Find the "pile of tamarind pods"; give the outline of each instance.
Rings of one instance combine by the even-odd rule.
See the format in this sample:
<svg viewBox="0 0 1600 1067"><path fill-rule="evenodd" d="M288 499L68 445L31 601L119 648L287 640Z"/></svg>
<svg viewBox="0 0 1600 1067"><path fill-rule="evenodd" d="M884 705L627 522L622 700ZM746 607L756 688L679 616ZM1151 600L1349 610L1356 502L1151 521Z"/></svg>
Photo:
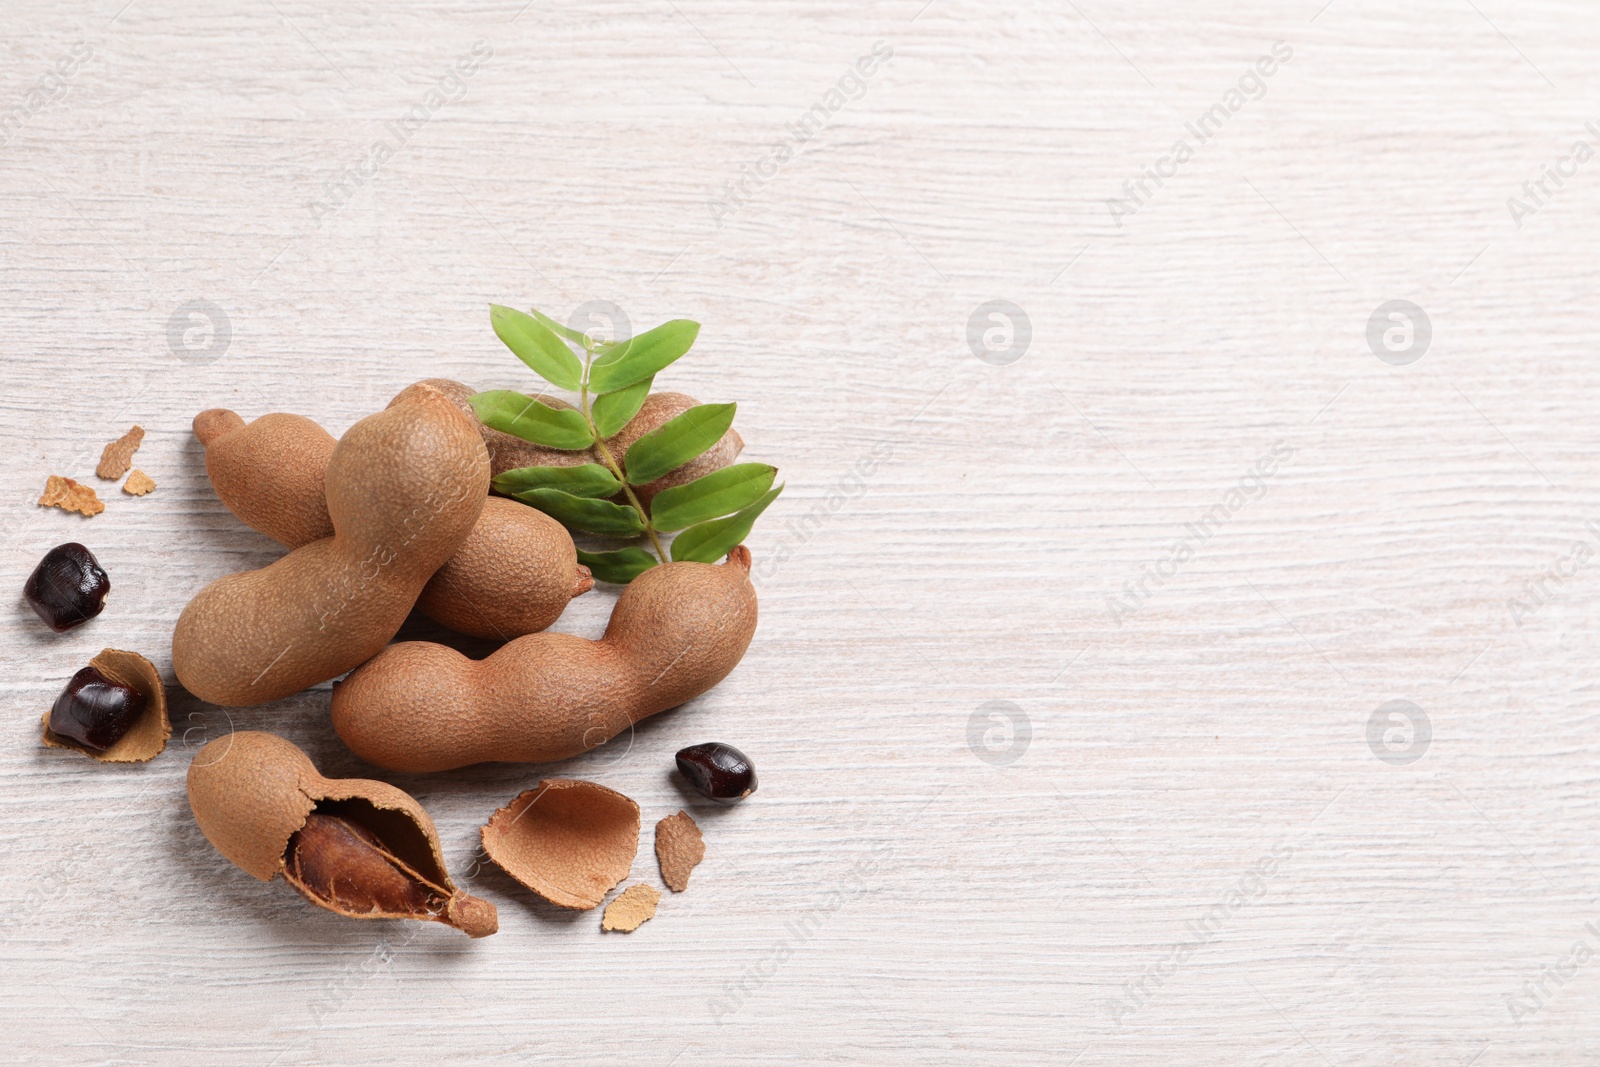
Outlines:
<svg viewBox="0 0 1600 1067"><path fill-rule="evenodd" d="M183 610L173 636L172 660L179 682L200 699L232 708L267 704L336 678L330 713L336 734L355 755L391 772L434 772L490 761L545 763L592 750L644 718L702 695L729 675L750 645L758 619L749 551L740 545L720 564L666 561L624 588L600 639L545 632L571 600L594 585L563 525L534 508L490 494L491 477L519 466L589 463L588 453L545 450L481 425L466 401L473 391L460 383L432 379L404 389L383 411L360 420L337 441L309 418L271 413L248 423L232 411L209 409L193 421L213 487L233 515L290 550L266 568L226 576L203 589ZM298 748L269 734L235 733L214 741L197 755L189 774L190 802L202 830L224 856L264 880L280 873L310 900L348 916L432 918L479 937L496 929L492 906L457 890L445 872L433 826L415 800L379 781L322 779ZM461 634L506 642L477 662L440 643L392 641L414 608ZM717 445L686 466L636 491L646 506L655 493L729 464L743 446L732 430ZM680 394L654 394L612 441L619 450L696 403ZM352 898L329 873L342 863L373 871L368 890Z"/></svg>

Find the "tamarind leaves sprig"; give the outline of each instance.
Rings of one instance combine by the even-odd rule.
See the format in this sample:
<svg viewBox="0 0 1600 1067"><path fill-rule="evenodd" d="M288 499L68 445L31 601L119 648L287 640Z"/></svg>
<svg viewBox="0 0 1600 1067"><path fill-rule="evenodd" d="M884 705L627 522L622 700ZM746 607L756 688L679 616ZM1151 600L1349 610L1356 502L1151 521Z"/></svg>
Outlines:
<svg viewBox="0 0 1600 1067"><path fill-rule="evenodd" d="M591 450L599 461L567 466L531 466L507 471L493 479L494 490L541 510L577 532L647 541L654 553L637 544L606 552L578 551L578 558L599 580L623 584L665 561L715 562L741 543L783 487L773 487L777 468L759 463L735 464L657 493L648 510L633 490L677 470L715 446L731 428L737 404L698 404L634 441L624 456L613 455L607 444L641 409L658 374L689 351L698 335L699 323L675 319L624 341L599 341L540 312L491 305L491 324L500 340L528 367L550 384L579 393L579 405L572 409L509 390L479 393L470 402L484 424L540 446L562 451ZM660 535L675 533L669 556Z"/></svg>

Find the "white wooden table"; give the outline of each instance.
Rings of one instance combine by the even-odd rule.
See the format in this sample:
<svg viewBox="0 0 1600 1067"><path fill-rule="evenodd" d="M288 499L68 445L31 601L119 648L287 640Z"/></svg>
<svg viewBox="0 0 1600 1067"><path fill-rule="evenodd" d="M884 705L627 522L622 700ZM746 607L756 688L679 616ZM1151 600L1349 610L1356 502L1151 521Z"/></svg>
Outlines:
<svg viewBox="0 0 1600 1067"><path fill-rule="evenodd" d="M1600 1059L1600 684L1595 290L1600 164L1570 155L1574 141L1600 146L1600 29L1582 0L1210 2L646 2L410 4L96 2L7 5L0 121L1 537L15 607L0 623L0 1059L8 1063L244 1064L1591 1064ZM194 747L234 727L281 732L335 775L372 774L330 732L327 687L263 709L226 712L175 692L179 738L149 766L107 767L37 744L38 717L73 672L106 645L145 652L170 676L170 629L187 598L212 579L277 556L213 497L188 422L203 407L299 411L340 432L413 380L437 374L490 389L531 383L487 328L490 300L568 313L591 301L615 301L639 330L676 315L703 322L700 345L660 385L739 405L747 458L780 464L789 489L749 538L760 572L762 627L738 672L709 695L591 756L546 768L500 765L396 781L429 807L462 880L500 906L501 934L474 944L442 927L343 921L225 864L194 827L182 783ZM657 881L649 825L685 805L705 826L709 853L689 888L631 937L541 903L476 856L477 827L507 798L548 775L590 776L638 799L648 824L631 881ZM116 583L107 613L64 637L43 630L18 595L38 557L67 539L89 543ZM761 792L731 811L687 801L667 772L680 745L732 741L758 762ZM161 487L137 501L91 478L101 445L137 422L150 433L137 462ZM92 521L33 506L50 472L101 484L110 509ZM578 600L558 628L598 635L613 595ZM1383 318L1369 345L1368 320L1390 300L1422 308L1430 337ZM1024 332L973 314L996 299L1024 310Z"/></svg>

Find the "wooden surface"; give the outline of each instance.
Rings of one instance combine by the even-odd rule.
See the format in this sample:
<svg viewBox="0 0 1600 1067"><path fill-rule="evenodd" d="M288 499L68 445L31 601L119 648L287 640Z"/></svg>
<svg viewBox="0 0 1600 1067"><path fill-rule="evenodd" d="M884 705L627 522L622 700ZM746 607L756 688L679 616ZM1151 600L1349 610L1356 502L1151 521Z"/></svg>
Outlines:
<svg viewBox="0 0 1600 1067"><path fill-rule="evenodd" d="M0 630L6 720L0 754L0 1058L9 1063L224 1064L1582 1064L1600 1063L1600 721L1594 319L1600 160L1578 165L1518 222L1507 203L1600 121L1596 20L1582 0L1282 3L650 2L407 4L105 2L8 4L0 104L21 103L0 137L0 427L5 581L15 590L51 545L87 541L116 583L108 612L73 634L50 635L16 599ZM713 693L580 760L391 778L431 810L455 872L500 907L501 934L477 944L441 927L343 921L225 864L194 827L182 783L194 747L235 727L273 730L303 745L328 775L372 774L329 731L326 687L263 709L227 712L174 692L178 737L147 767L108 767L38 745L38 719L68 676L106 645L146 652L170 675L170 630L184 602L208 581L278 555L214 499L188 421L203 407L299 411L340 432L414 379L443 374L487 388L530 384L487 327L490 300L566 313L613 300L639 330L676 315L704 323L697 350L659 382L707 401L738 400L747 458L778 463L789 488L748 541L759 566L762 626L743 665ZM636 797L648 824L686 806L706 828L707 861L638 933L601 935L599 913L562 914L476 862L477 827L510 796L547 775L588 776ZM685 798L668 774L675 748L712 738L739 744L760 766L761 792L726 812ZM1387 300L1413 300L1433 324L1422 359L1393 366L1367 345L1367 319ZM1004 366L975 358L968 319L991 299L1025 309L1032 341ZM138 501L91 477L101 446L137 422L150 433L136 461L161 487ZM92 521L32 506L51 472L100 484L109 510ZM1392 699L1423 709L1432 741L1397 735L1369 745L1369 719ZM1107 204L1183 138L1194 154L1117 219ZM1226 95L1280 40L1293 55L1231 112ZM477 41L493 53L432 113L428 95ZM613 594L577 601L557 628L597 635ZM774 147L817 104L828 120L796 153ZM229 339L178 317L196 299L226 315ZM1219 103L1225 120L1202 145L1185 126ZM878 41L893 54L859 83L846 77ZM658 882L648 828L630 881ZM46 79L81 41L92 53L59 82ZM372 145L405 141L372 172Z"/></svg>

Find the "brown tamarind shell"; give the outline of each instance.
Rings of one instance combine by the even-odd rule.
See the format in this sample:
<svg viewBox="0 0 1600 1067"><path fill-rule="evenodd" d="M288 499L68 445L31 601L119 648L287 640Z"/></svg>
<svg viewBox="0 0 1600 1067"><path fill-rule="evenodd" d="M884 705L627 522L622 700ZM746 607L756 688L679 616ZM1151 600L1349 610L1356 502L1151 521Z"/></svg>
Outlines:
<svg viewBox="0 0 1600 1067"><path fill-rule="evenodd" d="M427 581L416 606L443 626L474 637L505 641L549 628L573 598L591 589L594 583L588 568L578 563L571 537L560 523L537 510L501 497L489 497L477 523L451 558ZM292 549L332 535L334 530L326 502L325 481L335 441L323 428L299 416L272 413L247 424L231 410L211 409L195 418L195 433L207 448L207 468L219 498L240 520ZM440 390L421 382L398 394L390 407L424 392L446 392L454 401L472 392L460 383L439 379ZM487 433L468 404L457 403L477 429Z"/></svg>
<svg viewBox="0 0 1600 1067"><path fill-rule="evenodd" d="M294 414L270 413L247 424L235 412L213 408L198 415L192 424L196 436L205 447L207 474L221 502L244 523L292 550L335 533L326 500L326 473L338 441L314 421Z"/></svg>
<svg viewBox="0 0 1600 1067"><path fill-rule="evenodd" d="M592 782L573 779L546 779L497 810L480 832L485 853L520 883L554 904L576 910L597 908L608 892L628 875L637 852L641 821L639 805L623 794Z"/></svg>

